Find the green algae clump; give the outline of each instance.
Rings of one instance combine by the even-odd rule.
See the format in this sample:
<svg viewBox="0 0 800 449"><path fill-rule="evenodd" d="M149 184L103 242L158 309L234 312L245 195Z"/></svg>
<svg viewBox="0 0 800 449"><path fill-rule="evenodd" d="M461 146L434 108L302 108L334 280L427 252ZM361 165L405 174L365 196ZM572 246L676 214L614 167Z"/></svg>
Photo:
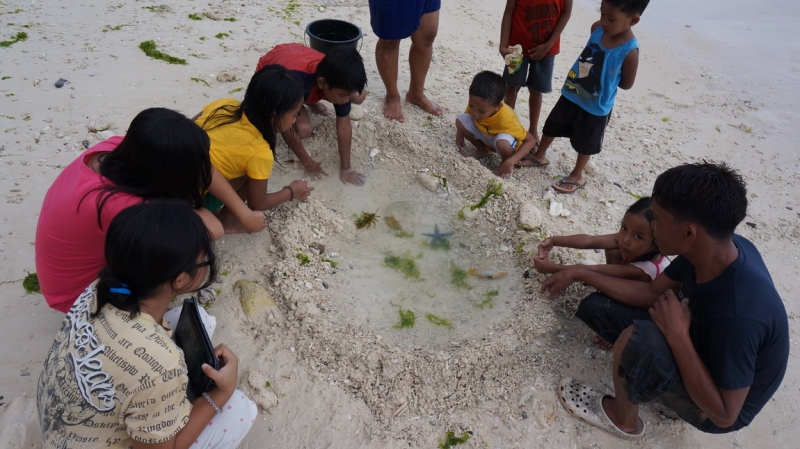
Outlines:
<svg viewBox="0 0 800 449"><path fill-rule="evenodd" d="M468 272L462 269L453 263L451 261L450 268L451 278L451 282L458 290L464 289L468 290L472 288L466 281L468 276Z"/></svg>
<svg viewBox="0 0 800 449"><path fill-rule="evenodd" d="M420 277L420 273L419 268L415 261L408 255L401 257L390 253L384 259L384 264L388 267L393 269L403 274L406 279L418 281L422 280Z"/></svg>
<svg viewBox="0 0 800 449"><path fill-rule="evenodd" d="M428 312L425 316L430 322L438 326L443 326L449 328L453 328L453 325L451 321L447 319L439 317L433 314Z"/></svg>
<svg viewBox="0 0 800 449"><path fill-rule="evenodd" d="M415 326L416 315L412 310L408 309L404 310L401 308L399 308L398 312L400 319L400 321L392 327L396 329L401 329Z"/></svg>
<svg viewBox="0 0 800 449"><path fill-rule="evenodd" d="M475 304L477 308L483 309L486 307L493 308L493 298L499 295L499 290L493 290L485 293L485 299L481 303Z"/></svg>
<svg viewBox="0 0 800 449"><path fill-rule="evenodd" d="M171 64L187 65L187 61L183 59L172 56L157 50L157 46L153 40L145 41L139 44L139 48L148 56L154 59L161 60Z"/></svg>
<svg viewBox="0 0 800 449"><path fill-rule="evenodd" d="M465 214L464 216L463 210L468 207L473 211L480 208L484 207L488 201L491 196L498 196L502 195L502 183L495 181L497 180L491 179L487 185L485 193L479 202L473 205L463 207L459 210L458 214L458 218L462 220L465 219Z"/></svg>
<svg viewBox="0 0 800 449"><path fill-rule="evenodd" d="M9 47L14 44L18 42L26 41L28 37L27 33L23 32L19 32L10 40L4 41L0 41L0 47Z"/></svg>
<svg viewBox="0 0 800 449"><path fill-rule="evenodd" d="M23 280L22 284L24 289L25 289L26 293L41 293L41 289L37 273L29 273Z"/></svg>
<svg viewBox="0 0 800 449"><path fill-rule="evenodd" d="M444 440L440 441L439 449L450 449L455 446L460 445L466 442L471 438L468 432L464 431L460 437L456 437L454 433L450 431L446 433Z"/></svg>

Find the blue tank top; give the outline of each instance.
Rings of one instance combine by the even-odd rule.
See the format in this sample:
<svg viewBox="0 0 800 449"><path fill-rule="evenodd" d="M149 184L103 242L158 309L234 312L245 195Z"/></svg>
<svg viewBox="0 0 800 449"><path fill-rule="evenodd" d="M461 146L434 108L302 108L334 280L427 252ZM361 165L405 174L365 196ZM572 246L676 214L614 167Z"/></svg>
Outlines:
<svg viewBox="0 0 800 449"><path fill-rule="evenodd" d="M562 89L562 95L591 114L598 116L606 116L611 112L617 92L617 88L621 79L623 61L631 51L638 48L638 40L634 38L614 48L606 49L602 44L603 30L599 25L592 34L586 46L570 71Z"/></svg>

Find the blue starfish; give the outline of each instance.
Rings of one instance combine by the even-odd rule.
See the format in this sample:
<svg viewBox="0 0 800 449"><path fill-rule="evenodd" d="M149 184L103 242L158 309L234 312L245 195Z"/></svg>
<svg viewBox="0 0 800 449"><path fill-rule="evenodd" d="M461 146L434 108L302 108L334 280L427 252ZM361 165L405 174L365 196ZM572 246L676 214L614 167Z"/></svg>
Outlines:
<svg viewBox="0 0 800 449"><path fill-rule="evenodd" d="M426 237L430 237L431 239L430 246L432 247L439 241L444 241L446 237L452 236L455 233L451 232L440 233L439 229L438 224L435 224L434 234L429 234L423 233L422 235Z"/></svg>

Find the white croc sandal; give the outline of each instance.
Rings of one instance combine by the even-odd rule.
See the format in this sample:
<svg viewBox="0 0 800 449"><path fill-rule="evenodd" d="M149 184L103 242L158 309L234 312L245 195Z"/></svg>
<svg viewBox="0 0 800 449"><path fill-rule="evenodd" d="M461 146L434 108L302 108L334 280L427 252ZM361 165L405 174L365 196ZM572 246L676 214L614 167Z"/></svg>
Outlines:
<svg viewBox="0 0 800 449"><path fill-rule="evenodd" d="M617 427L606 414L602 406L602 401L606 394L598 392L576 381L570 377L565 377L560 381L557 393L565 409L573 416L614 436L627 440L639 440L645 435L646 423L638 416L639 428L636 433L627 433Z"/></svg>

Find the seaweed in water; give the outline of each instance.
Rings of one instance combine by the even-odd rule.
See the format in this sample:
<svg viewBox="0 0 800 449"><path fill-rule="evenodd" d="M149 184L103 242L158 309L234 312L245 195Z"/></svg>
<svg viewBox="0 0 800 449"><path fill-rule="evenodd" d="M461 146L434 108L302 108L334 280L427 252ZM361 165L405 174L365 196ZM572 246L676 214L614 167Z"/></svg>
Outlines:
<svg viewBox="0 0 800 449"><path fill-rule="evenodd" d="M370 213L362 211L360 215L354 215L355 219L355 225L358 230L365 227L369 228L377 223L377 219L380 218L377 214L377 209L375 213Z"/></svg>
<svg viewBox="0 0 800 449"><path fill-rule="evenodd" d="M461 208L458 213L458 218L463 220L465 217L463 210L468 207L473 211L480 208L484 207L488 201L491 196L498 196L502 195L502 184L492 179L487 185L485 193L479 202L473 205L467 206Z"/></svg>
<svg viewBox="0 0 800 449"><path fill-rule="evenodd" d="M414 233L410 233L405 231L401 231L401 232L394 233L394 236L400 238L410 238L414 237Z"/></svg>
<svg viewBox="0 0 800 449"><path fill-rule="evenodd" d="M26 293L41 293L40 283L39 282L37 273L29 273L24 279L22 284L24 289L25 289Z"/></svg>
<svg viewBox="0 0 800 449"><path fill-rule="evenodd" d="M416 317L413 311L409 309L403 310L400 306L398 312L400 318L399 322L393 326L396 329L401 329L409 327L413 327L415 324Z"/></svg>
<svg viewBox="0 0 800 449"><path fill-rule="evenodd" d="M385 217L384 218L384 219L388 226L392 228L397 230L402 231L402 227L399 221L392 215Z"/></svg>
<svg viewBox="0 0 800 449"><path fill-rule="evenodd" d="M492 302L494 297L498 296L499 292L498 290L493 290L485 293L485 299L481 303L475 304L477 308L484 309L484 307L493 308L493 302Z"/></svg>
<svg viewBox="0 0 800 449"><path fill-rule="evenodd" d="M450 266L451 278L451 282L458 290L464 289L468 290L472 288L466 281L468 276L468 272L462 269L453 263L451 262Z"/></svg>
<svg viewBox="0 0 800 449"><path fill-rule="evenodd" d="M161 60L171 64L187 65L187 61L184 59L178 58L164 53L158 50L154 40L144 41L145 42L140 43L139 48L143 50L146 55L154 59Z"/></svg>
<svg viewBox="0 0 800 449"><path fill-rule="evenodd" d="M453 328L453 325L451 321L447 319L439 317L433 314L428 312L425 316L430 322L438 326L442 326L450 328Z"/></svg>
<svg viewBox="0 0 800 449"><path fill-rule="evenodd" d="M420 282L420 272L417 264L410 256L406 255L402 257L391 254L391 253L384 258L384 264L388 267L395 269L397 271L402 273L406 279L412 279Z"/></svg>
<svg viewBox="0 0 800 449"><path fill-rule="evenodd" d="M469 433L465 431L459 438L455 436L454 432L447 432L443 441L440 440L439 449L450 449L454 446L460 445L464 443L470 439Z"/></svg>

